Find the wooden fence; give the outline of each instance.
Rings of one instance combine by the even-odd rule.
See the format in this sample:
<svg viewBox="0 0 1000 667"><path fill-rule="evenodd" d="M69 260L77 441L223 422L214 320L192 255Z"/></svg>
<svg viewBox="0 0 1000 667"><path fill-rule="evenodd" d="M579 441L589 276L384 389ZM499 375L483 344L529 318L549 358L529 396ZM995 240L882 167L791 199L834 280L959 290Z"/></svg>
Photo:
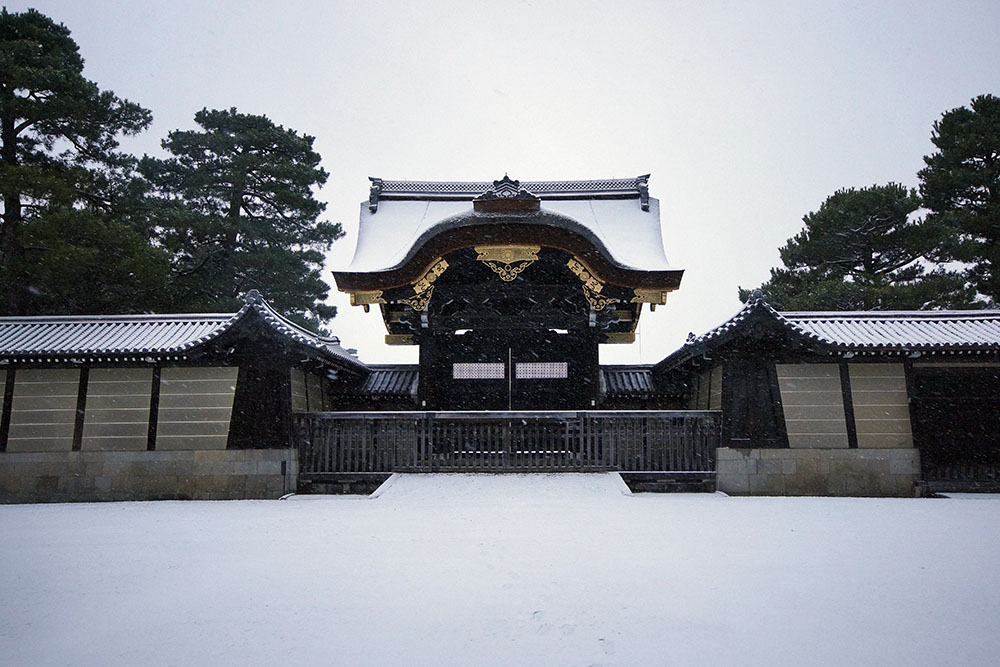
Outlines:
<svg viewBox="0 0 1000 667"><path fill-rule="evenodd" d="M959 492L963 491L1000 493L1000 461L990 462L961 465L957 464L936 464L929 462L924 462L922 469L922 478L930 490L936 492Z"/></svg>
<svg viewBox="0 0 1000 667"><path fill-rule="evenodd" d="M298 436L300 474L418 471L516 472L617 470L624 471L715 471L715 451L720 441L720 412L714 411L472 412L356 412L294 414Z"/></svg>

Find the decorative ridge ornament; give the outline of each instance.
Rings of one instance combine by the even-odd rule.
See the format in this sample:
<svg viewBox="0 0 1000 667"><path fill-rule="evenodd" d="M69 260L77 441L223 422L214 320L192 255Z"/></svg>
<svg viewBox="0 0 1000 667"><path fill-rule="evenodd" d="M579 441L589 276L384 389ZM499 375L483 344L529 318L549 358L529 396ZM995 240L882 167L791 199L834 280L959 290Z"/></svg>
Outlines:
<svg viewBox="0 0 1000 667"><path fill-rule="evenodd" d="M502 179L493 181L493 187L488 190L476 199L485 200L499 198L514 198L520 196L533 196L525 190L520 188L520 181L510 179L506 172Z"/></svg>
<svg viewBox="0 0 1000 667"><path fill-rule="evenodd" d="M475 212L496 213L527 213L540 211L540 198L520 187L520 181L510 179L506 172L502 179L493 181L492 187L473 200L473 208Z"/></svg>
<svg viewBox="0 0 1000 667"><path fill-rule="evenodd" d="M538 253L542 247L538 246L502 245L504 246L475 246L474 249L477 253L477 260L483 263L498 275L505 282L510 282L516 279L526 268L539 259Z"/></svg>
<svg viewBox="0 0 1000 667"><path fill-rule="evenodd" d="M373 213L377 212L378 208L379 197L383 189L383 179L374 177L368 177L371 182L369 197L369 210Z"/></svg>
<svg viewBox="0 0 1000 667"><path fill-rule="evenodd" d="M636 177L636 187L640 195L640 202L641 210L648 212L650 210L648 180L651 174L647 174Z"/></svg>

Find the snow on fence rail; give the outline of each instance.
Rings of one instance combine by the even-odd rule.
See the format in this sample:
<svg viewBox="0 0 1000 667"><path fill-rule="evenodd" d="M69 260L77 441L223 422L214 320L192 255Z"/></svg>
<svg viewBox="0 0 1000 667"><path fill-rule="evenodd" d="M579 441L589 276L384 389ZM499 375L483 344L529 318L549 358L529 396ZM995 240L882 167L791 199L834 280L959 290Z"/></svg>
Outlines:
<svg viewBox="0 0 1000 667"><path fill-rule="evenodd" d="M298 437L300 474L414 471L478 471L485 472L586 471L597 470L714 472L716 450L720 441L721 412L715 411L584 411L580 412L490 411L460 412L336 412L295 414Z"/></svg>

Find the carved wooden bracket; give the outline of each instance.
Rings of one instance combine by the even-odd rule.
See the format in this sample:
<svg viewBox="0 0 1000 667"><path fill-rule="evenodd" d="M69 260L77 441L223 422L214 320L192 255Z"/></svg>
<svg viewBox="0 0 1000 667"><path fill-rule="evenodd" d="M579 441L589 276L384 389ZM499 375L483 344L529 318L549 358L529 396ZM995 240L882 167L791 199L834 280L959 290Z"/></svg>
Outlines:
<svg viewBox="0 0 1000 667"><path fill-rule="evenodd" d="M388 345L414 345L413 334L385 334L385 343Z"/></svg>
<svg viewBox="0 0 1000 667"><path fill-rule="evenodd" d="M631 300L632 303L647 303L655 305L662 305L666 303L667 295L667 291L662 289L647 289L638 288L634 289L634 296Z"/></svg>
<svg viewBox="0 0 1000 667"><path fill-rule="evenodd" d="M605 342L611 344L634 343L636 335L634 332L623 332L621 333L609 333L605 334L606 337Z"/></svg>
<svg viewBox="0 0 1000 667"><path fill-rule="evenodd" d="M369 308L370 304L383 304L387 302L382 296L382 290L375 290L371 291L362 291L350 293L350 305L355 306L362 305L365 312L369 312Z"/></svg>

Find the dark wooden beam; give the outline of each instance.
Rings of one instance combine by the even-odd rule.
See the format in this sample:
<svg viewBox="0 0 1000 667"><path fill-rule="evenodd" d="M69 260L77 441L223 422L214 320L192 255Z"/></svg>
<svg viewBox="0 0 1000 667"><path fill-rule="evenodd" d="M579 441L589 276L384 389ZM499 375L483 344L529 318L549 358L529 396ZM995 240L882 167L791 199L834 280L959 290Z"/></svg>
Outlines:
<svg viewBox="0 0 1000 667"><path fill-rule="evenodd" d="M80 370L78 386L78 391L72 447L73 452L82 450L82 439L86 409L86 402L89 374L89 368L84 367Z"/></svg>
<svg viewBox="0 0 1000 667"><path fill-rule="evenodd" d="M839 367L845 417L849 448L858 448L858 439L854 411L848 363L845 361L840 361Z"/></svg>
<svg viewBox="0 0 1000 667"><path fill-rule="evenodd" d="M147 436L147 451L155 451L157 434L158 420L158 411L160 395L160 388L161 368L156 365L152 370L152 375L150 396L149 417Z"/></svg>
<svg viewBox="0 0 1000 667"><path fill-rule="evenodd" d="M16 369L12 368L7 369L4 392L2 418L0 418L0 452L6 452L11 418Z"/></svg>

